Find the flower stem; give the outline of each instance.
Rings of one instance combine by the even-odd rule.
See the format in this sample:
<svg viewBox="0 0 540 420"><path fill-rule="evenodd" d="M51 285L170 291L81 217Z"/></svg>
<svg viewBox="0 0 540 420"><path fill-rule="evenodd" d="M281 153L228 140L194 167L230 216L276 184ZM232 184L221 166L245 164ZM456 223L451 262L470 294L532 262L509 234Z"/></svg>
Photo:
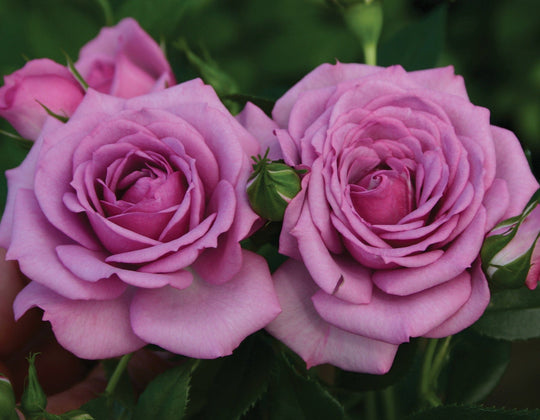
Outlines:
<svg viewBox="0 0 540 420"><path fill-rule="evenodd" d="M365 419L368 420L377 420L376 395L374 391L368 391L365 395Z"/></svg>
<svg viewBox="0 0 540 420"><path fill-rule="evenodd" d="M396 407L396 403L394 391L394 387L390 386L382 391L382 398L384 403L384 407L386 416L385 415L386 420L397 420Z"/></svg>
<svg viewBox="0 0 540 420"><path fill-rule="evenodd" d="M449 346L452 336L447 336L444 340L440 346L438 351L433 361L431 368L431 380L432 384L435 384L444 364L446 357L448 353Z"/></svg>
<svg viewBox="0 0 540 420"><path fill-rule="evenodd" d="M105 395L111 395L114 391L119 381L121 376L125 370L129 361L134 354L130 353L123 356L122 357L116 367L109 381L105 390Z"/></svg>
<svg viewBox="0 0 540 420"><path fill-rule="evenodd" d="M364 43L363 45L363 49L365 61L365 64L375 66L377 63L377 45L374 43Z"/></svg>
<svg viewBox="0 0 540 420"><path fill-rule="evenodd" d="M430 339L427 344L424 357L424 362L422 368L420 387L420 395L423 400L431 406L435 407L443 404L436 394L437 381L444 365L445 360L448 354L449 346L452 336L448 336L441 342L437 339Z"/></svg>

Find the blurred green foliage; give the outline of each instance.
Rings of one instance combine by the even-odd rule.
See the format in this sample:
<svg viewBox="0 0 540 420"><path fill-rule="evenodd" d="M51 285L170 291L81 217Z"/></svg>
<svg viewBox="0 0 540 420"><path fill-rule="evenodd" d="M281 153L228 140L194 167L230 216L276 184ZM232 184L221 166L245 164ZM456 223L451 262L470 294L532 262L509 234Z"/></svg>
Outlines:
<svg viewBox="0 0 540 420"><path fill-rule="evenodd" d="M109 0L114 22L126 16L134 16L154 38L166 46L168 56L179 81L199 76L181 48L174 46L184 42L199 56L208 57L233 79L239 93L272 99L276 99L305 74L323 62L363 62L362 49L355 37L348 29L335 0ZM536 0L490 0L383 0L384 20L380 45L380 55L384 64L401 60L407 68L406 58L388 59L388 52L410 25L427 19L443 4L447 6L446 21L432 21L431 27L438 26L438 36L410 41L408 47L421 52L430 47L439 59L431 65L454 65L458 74L463 74L472 102L492 110L492 123L513 130L532 153L534 165L539 168L540 150L540 3ZM102 0L0 0L0 75L8 74L23 66L27 59L46 57L64 63L64 50L75 59L81 46L94 37L107 20ZM3 136L0 143L0 170L15 166L26 153ZM1 121L0 129L11 130L7 123ZM5 197L5 184L0 194Z"/></svg>

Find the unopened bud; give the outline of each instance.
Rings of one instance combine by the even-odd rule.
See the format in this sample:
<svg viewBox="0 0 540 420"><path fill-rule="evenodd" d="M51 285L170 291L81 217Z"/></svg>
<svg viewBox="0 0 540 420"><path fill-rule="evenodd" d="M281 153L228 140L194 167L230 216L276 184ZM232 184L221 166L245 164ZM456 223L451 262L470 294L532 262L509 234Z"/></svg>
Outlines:
<svg viewBox="0 0 540 420"><path fill-rule="evenodd" d="M294 198L301 188L301 183L299 174L295 169L279 161L271 161L267 159L268 149L264 156L253 157L254 162L253 169L254 171L248 181L247 192L251 206L256 213L262 217L271 221L281 221L288 203Z"/></svg>
<svg viewBox="0 0 540 420"><path fill-rule="evenodd" d="M19 418L15 410L16 404L14 393L11 384L9 380L0 374L0 419L5 420L18 420Z"/></svg>
<svg viewBox="0 0 540 420"><path fill-rule="evenodd" d="M531 289L535 288L539 280L540 248L538 239L540 235L540 209L538 202L540 194L536 193L526 207L521 215L505 220L496 226L484 243L481 255L484 271L493 286L503 289L518 288L525 284Z"/></svg>
<svg viewBox="0 0 540 420"><path fill-rule="evenodd" d="M35 358L37 354L31 354L27 359L29 364L27 380L26 381L26 386L21 398L21 408L25 415L32 417L44 414L47 403L47 398L38 380L37 373L35 366Z"/></svg>

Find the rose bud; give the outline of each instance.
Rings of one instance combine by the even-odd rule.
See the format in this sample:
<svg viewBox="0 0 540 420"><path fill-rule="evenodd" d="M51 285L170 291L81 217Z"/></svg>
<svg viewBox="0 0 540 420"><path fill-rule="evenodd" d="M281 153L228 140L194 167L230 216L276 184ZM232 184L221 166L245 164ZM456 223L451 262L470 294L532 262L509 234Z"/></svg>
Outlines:
<svg viewBox="0 0 540 420"><path fill-rule="evenodd" d="M163 52L159 46L139 25L133 18L125 18L115 26L103 28L96 38L87 43L80 51L78 60L75 64L76 69L90 87L100 92L123 98L129 98L155 91L164 89L175 84L175 79L169 64Z"/></svg>
<svg viewBox="0 0 540 420"><path fill-rule="evenodd" d="M2 419L9 420L18 420L18 416L15 410L15 398L12 386L8 379L0 375L0 412L2 416Z"/></svg>
<svg viewBox="0 0 540 420"><path fill-rule="evenodd" d="M70 117L84 96L83 89L67 68L49 59L37 59L30 61L22 68L4 78L4 85L0 89L0 116L8 121L22 137L31 140L36 140L47 116L45 107L55 114L65 117Z"/></svg>
<svg viewBox="0 0 540 420"><path fill-rule="evenodd" d="M21 409L29 417L37 416L43 414L47 405L47 398L39 382L35 365L35 360L36 354L33 354L28 357L29 368L28 366L28 374L26 386L21 398Z"/></svg>
<svg viewBox="0 0 540 420"><path fill-rule="evenodd" d="M248 185L247 190L250 203L254 211L263 218L273 221L282 221L285 209L292 198L294 198L301 188L299 175L295 169L279 161L272 161L267 158L268 149L264 157L258 156L258 158L252 157L254 161L253 172L248 181Z"/></svg>
<svg viewBox="0 0 540 420"><path fill-rule="evenodd" d="M505 220L495 227L484 243L482 253L483 266L492 286L499 288L518 288L525 284L531 289L535 289L539 279L539 268L537 263L540 257L540 251L537 246L540 233L540 207L538 207L538 194L535 194L521 215Z"/></svg>

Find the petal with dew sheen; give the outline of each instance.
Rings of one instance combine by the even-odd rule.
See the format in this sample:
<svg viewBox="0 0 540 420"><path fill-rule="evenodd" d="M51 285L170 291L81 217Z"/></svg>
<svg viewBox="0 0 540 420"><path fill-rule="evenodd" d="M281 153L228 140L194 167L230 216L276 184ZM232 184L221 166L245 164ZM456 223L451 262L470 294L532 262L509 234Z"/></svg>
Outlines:
<svg viewBox="0 0 540 420"><path fill-rule="evenodd" d="M116 299L103 301L87 300L75 300L67 299L42 286L35 282L31 282L16 298L14 304L14 311L16 318L20 318L25 311L36 305L44 310L43 320L51 322L54 333L59 343L65 348L81 358L88 359L101 359L114 357L129 353L143 347L146 343L133 334L129 320L129 309L130 297L128 291Z"/></svg>
<svg viewBox="0 0 540 420"><path fill-rule="evenodd" d="M316 312L311 301L311 296L319 290L302 263L292 260L287 260L273 275L276 289L283 312L273 321L266 328L273 336L282 341L301 356L306 361L308 368L314 366L325 363L330 363L346 370L376 374L384 374L390 369L398 346L353 334L337 328L323 320Z"/></svg>
<svg viewBox="0 0 540 420"><path fill-rule="evenodd" d="M262 257L247 251L243 251L243 265L239 273L228 282L220 285L214 285L207 283L196 275L193 284L187 289L179 290L168 287L148 290L138 289L131 304L131 323L136 334L144 340L176 353L196 358L215 358L231 354L244 338L265 326L279 314L280 309L266 262Z"/></svg>

